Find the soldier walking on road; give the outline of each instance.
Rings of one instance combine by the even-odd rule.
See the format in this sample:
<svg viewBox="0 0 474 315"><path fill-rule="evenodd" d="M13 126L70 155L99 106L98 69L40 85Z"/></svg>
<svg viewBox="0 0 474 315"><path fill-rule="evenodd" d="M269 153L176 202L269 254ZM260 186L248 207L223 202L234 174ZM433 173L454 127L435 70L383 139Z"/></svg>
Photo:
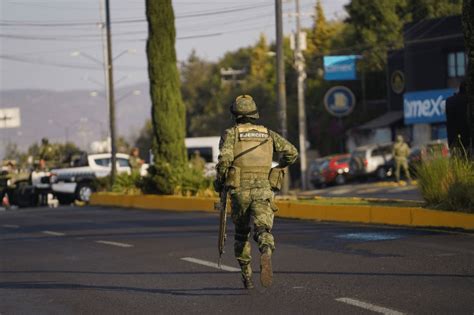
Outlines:
<svg viewBox="0 0 474 315"><path fill-rule="evenodd" d="M407 143L405 143L402 135L397 135L395 144L393 146L392 155L395 161L395 172L396 182L399 183L400 179L400 168L403 168L404 172L409 184L411 183L411 177L409 171L408 162L408 158L410 151L410 149Z"/></svg>
<svg viewBox="0 0 474 315"><path fill-rule="evenodd" d="M260 261L260 279L263 286L268 287L272 284L273 275L271 260L271 255L275 249L274 238L271 232L273 226L274 212L278 210L274 202L274 191L280 189L287 166L292 164L296 161L298 153L295 147L283 137L261 125L257 125L256 121L259 117L257 107L251 96L247 95L237 97L230 110L234 117L236 124L232 127L226 130L220 141L220 154L216 168L217 174L215 185L216 191L220 191L225 187L229 188L232 211L231 215L235 228L235 234L234 253L240 265L244 287L248 289L253 288L251 264L250 222L253 218L253 238L257 243L261 254ZM280 154L279 165L272 170L271 166L274 151Z"/></svg>

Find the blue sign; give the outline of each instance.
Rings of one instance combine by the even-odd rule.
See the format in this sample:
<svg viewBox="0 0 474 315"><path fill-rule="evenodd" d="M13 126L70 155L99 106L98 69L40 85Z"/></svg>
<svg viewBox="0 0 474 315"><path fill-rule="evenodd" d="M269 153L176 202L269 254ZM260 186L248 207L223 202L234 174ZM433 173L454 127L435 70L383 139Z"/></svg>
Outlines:
<svg viewBox="0 0 474 315"><path fill-rule="evenodd" d="M348 55L346 56L324 56L324 79L329 81L332 80L356 80L356 59L359 57L355 55Z"/></svg>
<svg viewBox="0 0 474 315"><path fill-rule="evenodd" d="M355 97L352 91L348 88L344 86L335 86L327 91L324 97L324 104L328 112L333 115L339 117L345 116L351 113L355 107L356 101Z"/></svg>
<svg viewBox="0 0 474 315"><path fill-rule="evenodd" d="M446 103L445 104L446 99L454 94L455 90L453 89L443 89L439 90L434 90L415 92L404 93L404 118L405 124L412 124L444 122L446 121L445 111Z"/></svg>

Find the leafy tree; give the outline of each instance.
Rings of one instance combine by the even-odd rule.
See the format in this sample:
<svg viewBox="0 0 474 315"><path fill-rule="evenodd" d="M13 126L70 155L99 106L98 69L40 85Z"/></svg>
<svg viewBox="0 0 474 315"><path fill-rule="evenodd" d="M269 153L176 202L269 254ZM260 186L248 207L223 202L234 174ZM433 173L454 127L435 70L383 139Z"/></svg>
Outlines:
<svg viewBox="0 0 474 315"><path fill-rule="evenodd" d="M411 20L416 22L425 19L442 17L444 16L457 15L461 14L462 10L462 0L409 0L407 7L408 12L411 16Z"/></svg>
<svg viewBox="0 0 474 315"><path fill-rule="evenodd" d="M146 161L148 161L149 155L149 151L152 147L153 139L153 126L151 120L147 120L145 124L141 130L137 139L135 142L134 146L138 148L140 153L140 157ZM152 162L151 160L150 163Z"/></svg>
<svg viewBox="0 0 474 315"><path fill-rule="evenodd" d="M323 55L328 53L330 49L331 44L331 40L333 33L332 27L326 19L324 11L320 0L317 0L315 7L315 19L313 27L309 35L309 39L307 42L308 49L308 53L314 55Z"/></svg>
<svg viewBox="0 0 474 315"><path fill-rule="evenodd" d="M122 136L121 136L117 138L117 150L118 152L127 153L128 155L129 151L130 153L131 147L127 140Z"/></svg>
<svg viewBox="0 0 474 315"><path fill-rule="evenodd" d="M150 89L152 105L152 120L154 136L154 144L153 148L154 158L153 180L156 185L156 192L167 194L173 193L175 186L169 179L174 171L185 166L187 161L184 143L185 131L185 109L182 99L180 88L180 80L176 62L175 40L176 35L173 10L171 0L156 1L152 0L146 0L146 14L148 22L149 36L147 42L148 69L150 82Z"/></svg>
<svg viewBox="0 0 474 315"><path fill-rule="evenodd" d="M21 155L21 153L16 143L8 142L5 148L4 156L4 160L13 160L17 161Z"/></svg>
<svg viewBox="0 0 474 315"><path fill-rule="evenodd" d="M192 136L212 136L217 135L224 126L221 125L223 113L227 108L220 103L219 96L222 92L219 72L217 66L198 57L194 51L193 51L186 61L181 66L182 90L183 99L186 106L187 120L187 135Z"/></svg>
<svg viewBox="0 0 474 315"><path fill-rule="evenodd" d="M363 65L369 70L383 70L386 62L386 54L389 49L402 47L403 41L403 33L402 31L403 25L407 20L406 14L407 0L381 0L375 1L353 0L344 7L349 15L347 22L353 25L355 32L355 38L358 43L356 50L363 51Z"/></svg>
<svg viewBox="0 0 474 315"><path fill-rule="evenodd" d="M248 79L261 82L267 82L275 77L274 74L274 69L272 60L268 52L270 52L266 37L262 32L258 41L251 51L250 70L250 75ZM268 83L273 83L272 81Z"/></svg>

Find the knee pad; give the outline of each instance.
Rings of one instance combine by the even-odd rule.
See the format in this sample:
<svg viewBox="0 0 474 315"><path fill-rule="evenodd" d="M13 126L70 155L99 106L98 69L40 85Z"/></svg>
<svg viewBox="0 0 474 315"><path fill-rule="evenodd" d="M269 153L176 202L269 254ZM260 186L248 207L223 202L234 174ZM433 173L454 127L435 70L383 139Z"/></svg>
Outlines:
<svg viewBox="0 0 474 315"><path fill-rule="evenodd" d="M245 228L247 229L236 229L234 239L237 241L244 242L248 241L250 234L250 228Z"/></svg>
<svg viewBox="0 0 474 315"><path fill-rule="evenodd" d="M253 237L256 242L258 242L259 236L263 234L268 232L268 229L266 227L262 226L259 226L254 228L254 233Z"/></svg>

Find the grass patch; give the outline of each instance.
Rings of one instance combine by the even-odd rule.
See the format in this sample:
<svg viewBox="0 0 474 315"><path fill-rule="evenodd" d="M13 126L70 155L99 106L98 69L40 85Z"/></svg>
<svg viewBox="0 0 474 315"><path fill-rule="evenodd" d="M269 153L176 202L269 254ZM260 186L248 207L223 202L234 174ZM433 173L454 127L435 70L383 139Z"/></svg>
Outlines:
<svg viewBox="0 0 474 315"><path fill-rule="evenodd" d="M341 205L364 206L378 206L401 207L420 207L424 206L424 202L415 201L395 200L383 199L361 198L349 198L339 197L331 198L323 197L325 198L317 197L313 199L301 199L294 201L307 204L322 205Z"/></svg>
<svg viewBox="0 0 474 315"><path fill-rule="evenodd" d="M474 163L465 154L455 153L449 158L444 158L438 157L424 162L416 168L418 179L418 185L422 195L429 207L436 209L474 213Z"/></svg>

